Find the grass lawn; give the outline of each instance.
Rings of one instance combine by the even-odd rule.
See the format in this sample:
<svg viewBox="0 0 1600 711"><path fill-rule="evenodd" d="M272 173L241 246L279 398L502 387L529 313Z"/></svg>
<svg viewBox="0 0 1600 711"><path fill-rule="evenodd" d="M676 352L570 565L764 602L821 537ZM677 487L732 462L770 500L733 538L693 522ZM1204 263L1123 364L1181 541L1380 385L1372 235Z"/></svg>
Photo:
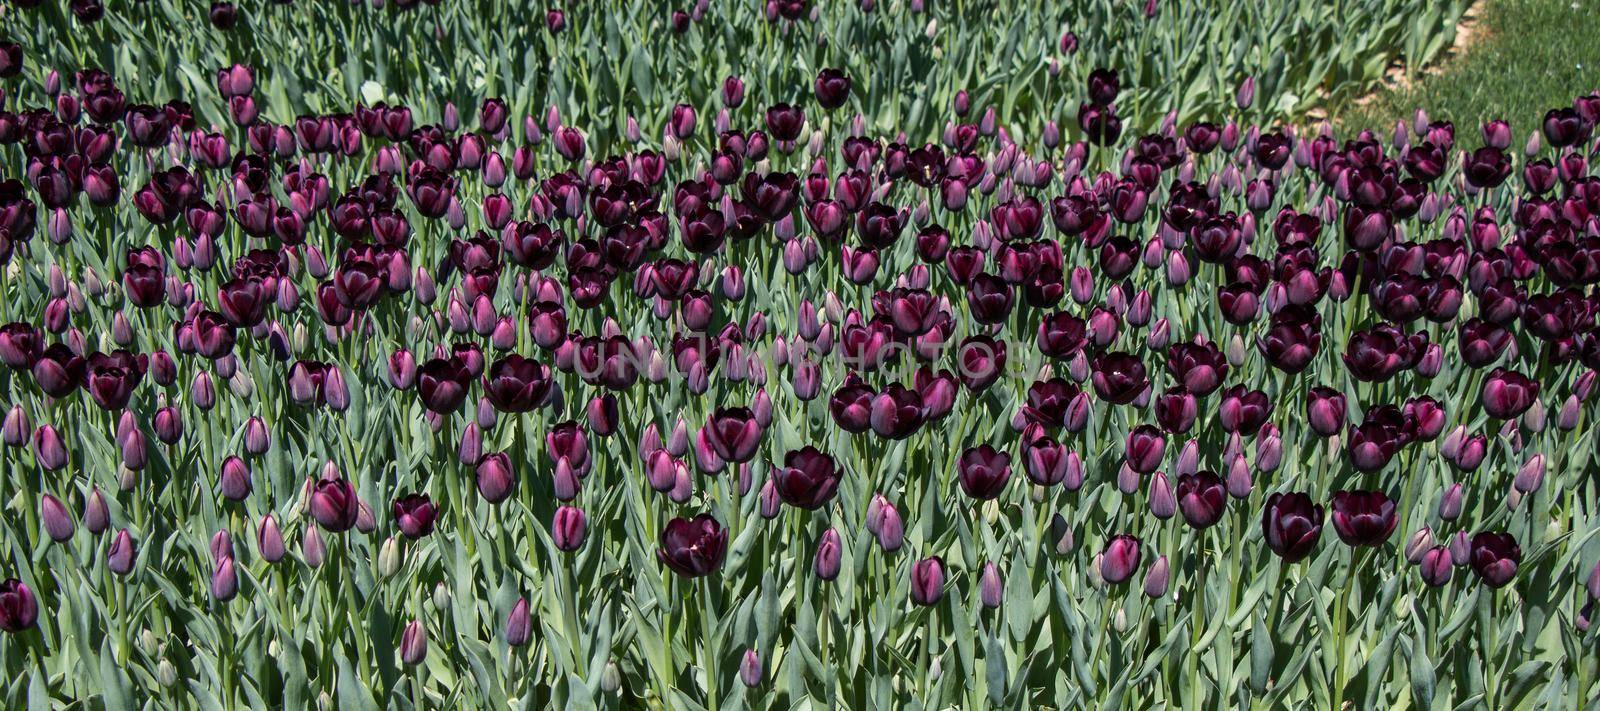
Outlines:
<svg viewBox="0 0 1600 711"><path fill-rule="evenodd" d="M1574 96L1600 89L1600 0L1484 0L1476 35L1464 51L1409 82L1410 86L1387 88L1365 105L1348 105L1333 113L1345 130L1372 128L1387 131L1397 119L1409 120L1416 107L1424 108L1433 119L1450 119L1466 130L1494 117L1509 120L1520 140L1541 123L1544 112L1552 107L1568 105Z"/></svg>

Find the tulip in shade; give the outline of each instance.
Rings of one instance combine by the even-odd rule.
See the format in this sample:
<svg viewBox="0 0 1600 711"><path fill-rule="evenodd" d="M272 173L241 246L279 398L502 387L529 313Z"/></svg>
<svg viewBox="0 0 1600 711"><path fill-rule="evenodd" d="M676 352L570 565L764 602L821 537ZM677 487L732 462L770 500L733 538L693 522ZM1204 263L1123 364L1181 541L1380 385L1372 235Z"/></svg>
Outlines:
<svg viewBox="0 0 1600 711"><path fill-rule="evenodd" d="M692 519L676 518L669 521L662 531L657 556L658 560L679 575L688 578L704 577L720 568L725 557L729 533L709 514L700 514Z"/></svg>
<svg viewBox="0 0 1600 711"><path fill-rule="evenodd" d="M23 632L35 626L38 615L38 603L31 589L19 580L12 577L0 583L0 630L14 634Z"/></svg>

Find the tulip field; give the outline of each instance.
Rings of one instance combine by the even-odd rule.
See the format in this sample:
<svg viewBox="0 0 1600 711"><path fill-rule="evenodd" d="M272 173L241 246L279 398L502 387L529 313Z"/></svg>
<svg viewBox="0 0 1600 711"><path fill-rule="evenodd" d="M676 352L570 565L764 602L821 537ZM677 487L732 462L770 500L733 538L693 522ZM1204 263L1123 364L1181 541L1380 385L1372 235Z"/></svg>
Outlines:
<svg viewBox="0 0 1600 711"><path fill-rule="evenodd" d="M1337 131L1314 111L1369 93L1399 62L1419 67L1450 49L1465 0L1212 1L752 0L511 3L401 0L208 3L9 0L0 11L0 699L13 709L904 708L1586 709L1600 702L1600 427L1600 78L1527 125L1436 116Z"/></svg>

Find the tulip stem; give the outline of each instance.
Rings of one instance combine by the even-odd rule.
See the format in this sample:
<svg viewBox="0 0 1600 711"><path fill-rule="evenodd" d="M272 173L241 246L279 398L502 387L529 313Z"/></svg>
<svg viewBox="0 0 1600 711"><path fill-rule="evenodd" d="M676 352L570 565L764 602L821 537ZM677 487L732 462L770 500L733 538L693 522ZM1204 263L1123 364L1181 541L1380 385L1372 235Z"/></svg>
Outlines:
<svg viewBox="0 0 1600 711"><path fill-rule="evenodd" d="M701 621L705 658L707 708L711 711L717 711L719 703L718 651L716 645L714 594L714 589L708 577L702 579L703 604L699 612Z"/></svg>

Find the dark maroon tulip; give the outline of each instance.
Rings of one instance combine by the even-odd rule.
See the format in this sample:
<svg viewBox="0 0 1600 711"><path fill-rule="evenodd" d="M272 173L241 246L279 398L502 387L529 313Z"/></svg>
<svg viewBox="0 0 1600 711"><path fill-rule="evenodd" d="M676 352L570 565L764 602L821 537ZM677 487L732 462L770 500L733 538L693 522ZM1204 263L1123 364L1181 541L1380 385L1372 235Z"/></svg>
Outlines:
<svg viewBox="0 0 1600 711"><path fill-rule="evenodd" d="M1429 396L1420 396L1406 400L1402 408L1402 414L1404 418L1404 430L1408 439L1412 441L1432 441L1442 433L1448 418L1444 406Z"/></svg>
<svg viewBox="0 0 1600 711"><path fill-rule="evenodd" d="M755 455L761 443L763 429L750 408L740 407L723 407L715 410L708 418L705 431L707 439L721 460L731 463L749 462Z"/></svg>
<svg viewBox="0 0 1600 711"><path fill-rule="evenodd" d="M516 483L516 475L509 456L505 452L483 453L476 463L474 472L476 485L481 497L490 504L497 504L503 502L513 493Z"/></svg>
<svg viewBox="0 0 1600 711"><path fill-rule="evenodd" d="M1464 362L1472 368L1481 368L1492 364L1499 360L1513 340L1512 333L1501 325L1478 318L1473 318L1461 323L1457 330L1461 355Z"/></svg>
<svg viewBox="0 0 1600 711"><path fill-rule="evenodd" d="M35 381L46 395L58 399L67 397L76 390L82 381L87 362L64 344L54 344L44 350L33 364L31 371Z"/></svg>
<svg viewBox="0 0 1600 711"><path fill-rule="evenodd" d="M841 569L842 541L837 531L833 528L826 529L819 539L814 560L814 571L818 578L825 581L831 581L836 579Z"/></svg>
<svg viewBox="0 0 1600 711"><path fill-rule="evenodd" d="M766 110L765 117L767 131L776 141L794 141L798 139L805 123L804 111L799 107L780 102L771 106Z"/></svg>
<svg viewBox="0 0 1600 711"><path fill-rule="evenodd" d="M1397 524L1396 503L1385 494L1377 491L1340 491L1333 494L1331 505L1333 525L1340 539L1349 546L1378 546L1388 540Z"/></svg>
<svg viewBox="0 0 1600 711"><path fill-rule="evenodd" d="M1172 346L1167 350L1166 371L1182 386L1202 398L1214 392L1221 384L1230 368L1222 352L1213 344L1180 343Z"/></svg>
<svg viewBox="0 0 1600 711"><path fill-rule="evenodd" d="M266 281L258 278L241 279L235 278L218 287L217 298L219 311L229 324L242 328L250 328L258 324L264 319L268 307L276 296L276 289Z"/></svg>
<svg viewBox="0 0 1600 711"><path fill-rule="evenodd" d="M1125 461L1132 470L1140 474L1148 474L1157 470L1160 466L1165 454L1166 446L1165 438L1159 429L1150 425L1139 425L1129 432L1125 444Z"/></svg>
<svg viewBox="0 0 1600 711"><path fill-rule="evenodd" d="M777 495L784 503L808 510L816 510L827 504L835 496L842 474L831 456L811 446L807 446L801 449L788 452L781 467L775 467L772 473L773 481Z"/></svg>
<svg viewBox="0 0 1600 711"><path fill-rule="evenodd" d="M852 86L852 80L839 70L829 68L821 70L815 81L815 93L818 103L825 109L834 109L843 106L848 100Z"/></svg>
<svg viewBox="0 0 1600 711"><path fill-rule="evenodd" d="M1383 469L1403 445L1410 441L1404 430L1403 421L1393 422L1383 419L1369 418L1366 422L1350 428L1346 440L1346 451L1356 469L1363 472L1374 472Z"/></svg>
<svg viewBox="0 0 1600 711"><path fill-rule="evenodd" d="M43 349L43 337L39 330L30 324L21 322L12 322L0 327L0 360L15 370L29 370Z"/></svg>
<svg viewBox="0 0 1600 711"><path fill-rule="evenodd" d="M871 388L862 382L846 382L829 397L829 410L835 423L842 429L853 434L863 433L871 428L871 420L872 406L875 394Z"/></svg>
<svg viewBox="0 0 1600 711"><path fill-rule="evenodd" d="M1027 421L1052 429L1058 429L1066 426L1070 418L1070 410L1080 396L1082 391L1078 386L1063 378L1058 377L1045 380L1036 381L1029 388L1021 413Z"/></svg>
<svg viewBox="0 0 1600 711"><path fill-rule="evenodd" d="M416 385L419 396L425 407L432 412L444 414L456 411L466 399L472 378L472 374L460 358L453 356L449 358L432 358L418 368Z"/></svg>
<svg viewBox="0 0 1600 711"><path fill-rule="evenodd" d="M1342 432L1346 420L1347 409L1345 394L1327 387L1317 386L1308 390L1306 404L1306 420L1311 430L1324 437L1330 437Z"/></svg>
<svg viewBox="0 0 1600 711"><path fill-rule="evenodd" d="M1124 352L1109 352L1093 359L1091 381L1097 394L1102 400L1115 404L1128 404L1138 398L1148 385L1144 363L1136 357Z"/></svg>
<svg viewBox="0 0 1600 711"><path fill-rule="evenodd" d="M676 518L669 521L662 531L657 556L659 561L682 577L691 578L704 577L719 569L724 561L728 540L728 532L709 514L700 514L692 519Z"/></svg>
<svg viewBox="0 0 1600 711"><path fill-rule="evenodd" d="M1129 535L1115 535L1109 540L1101 557L1100 572L1102 579L1108 584L1117 585L1125 582L1132 578L1140 567L1142 542L1139 538Z"/></svg>
<svg viewBox="0 0 1600 711"><path fill-rule="evenodd" d="M508 413L530 412L549 402L554 386L549 366L514 353L494 362L486 371L483 377L484 395L497 410Z"/></svg>
<svg viewBox="0 0 1600 711"><path fill-rule="evenodd" d="M925 421L928 412L917 390L907 388L897 383L892 383L874 396L870 404L869 423L873 432L881 437L894 440L905 439L915 433Z"/></svg>
<svg viewBox="0 0 1600 711"><path fill-rule="evenodd" d="M1003 492L1011 474L1011 457L1009 453L998 451L988 444L984 444L977 447L968 449L961 455L957 467L958 482L963 492L974 499L983 500L995 499Z"/></svg>
<svg viewBox="0 0 1600 711"><path fill-rule="evenodd" d="M346 531L355 526L360 510L360 501L354 489L348 481L341 477L318 479L311 492L310 508L313 517L322 528L333 533Z"/></svg>
<svg viewBox="0 0 1600 711"><path fill-rule="evenodd" d="M1087 89L1090 100L1096 104L1103 106L1107 106L1115 102L1120 90L1120 84L1118 76L1114 70L1103 68L1095 68L1089 75L1087 81Z"/></svg>
<svg viewBox="0 0 1600 711"><path fill-rule="evenodd" d="M1265 424L1273 409L1272 403L1264 391L1256 390L1249 390L1242 385L1237 385L1224 390L1219 410L1219 420L1225 432L1235 432L1247 436L1253 436Z"/></svg>
<svg viewBox="0 0 1600 711"><path fill-rule="evenodd" d="M1589 130L1583 117L1573 107L1562 107L1549 110L1544 116L1541 126L1543 134L1552 146L1559 148L1570 146L1585 140Z"/></svg>
<svg viewBox="0 0 1600 711"><path fill-rule="evenodd" d="M962 341L956 351L957 369L957 376L970 391L979 392L987 389L1003 376L1007 359L1006 343L984 335L975 335Z"/></svg>
<svg viewBox="0 0 1600 711"><path fill-rule="evenodd" d="M29 587L16 578L11 578L0 583L0 630L14 634L23 632L35 626L38 615L38 606L36 598Z"/></svg>
<svg viewBox="0 0 1600 711"><path fill-rule="evenodd" d="M1489 586L1495 588L1504 587L1514 578L1522 558L1522 552L1514 537L1508 533L1481 532L1472 537L1470 548L1470 564L1475 573Z"/></svg>
<svg viewBox="0 0 1600 711"><path fill-rule="evenodd" d="M1155 416L1162 429L1172 434L1187 433L1193 426L1198 416L1198 398L1192 393L1180 387L1168 391L1157 397L1154 402Z"/></svg>
<svg viewBox="0 0 1600 711"><path fill-rule="evenodd" d="M1297 493L1274 493L1268 497L1263 513L1263 530L1265 540L1270 549L1288 563L1298 562L1308 556L1314 549L1322 531L1324 508L1315 504L1307 494Z"/></svg>
<svg viewBox="0 0 1600 711"><path fill-rule="evenodd" d="M915 605L930 606L939 602L943 596L946 574L943 560L937 555L919 560L912 565L910 576L910 596Z"/></svg>
<svg viewBox="0 0 1600 711"><path fill-rule="evenodd" d="M1201 471L1193 474L1184 474L1179 476L1176 491L1178 507L1188 525L1197 529L1205 529L1217 523L1225 512L1227 493L1223 480L1215 472Z"/></svg>
<svg viewBox="0 0 1600 711"><path fill-rule="evenodd" d="M1419 332L1408 336L1390 324L1380 324L1379 326L1352 334L1342 357L1347 368L1354 378L1367 382L1383 382L1403 370L1415 367L1421 359L1428 340L1426 332Z"/></svg>
<svg viewBox="0 0 1600 711"><path fill-rule="evenodd" d="M1494 188L1503 183L1512 173L1512 161L1501 149L1486 146L1476 150L1465 159L1463 166L1463 173L1467 182L1476 188Z"/></svg>
<svg viewBox="0 0 1600 711"><path fill-rule="evenodd" d="M142 354L135 355L128 351L119 349L108 354L96 352L88 355L83 383L94 401L104 409L112 411L121 410L127 406L135 389L143 378L149 363L148 357Z"/></svg>
<svg viewBox="0 0 1600 711"><path fill-rule="evenodd" d="M552 539L557 549L566 552L573 552L581 548L586 537L588 525L587 517L583 509L573 506L560 506L556 511L551 524L551 533Z"/></svg>
<svg viewBox="0 0 1600 711"><path fill-rule="evenodd" d="M1486 413L1498 419L1509 420L1518 417L1528 410L1537 400L1540 389L1539 383L1517 372L1499 367L1490 374L1483 387L1481 401Z"/></svg>
<svg viewBox="0 0 1600 711"><path fill-rule="evenodd" d="M1321 316L1308 306L1288 306L1273 315L1266 333L1257 339L1257 348L1270 365L1286 373L1295 374L1304 371L1319 352L1321 343Z"/></svg>
<svg viewBox="0 0 1600 711"><path fill-rule="evenodd" d="M1014 289L999 277L986 273L979 273L970 280L967 285L966 297L973 319L981 324L996 324L1004 322L1011 312L1014 301Z"/></svg>
<svg viewBox="0 0 1600 711"><path fill-rule="evenodd" d="M1031 482L1041 486L1051 486L1061 482L1066 478L1069 462L1069 451L1064 445L1042 435L1023 444L1021 455L1026 473Z"/></svg>
<svg viewBox="0 0 1600 711"><path fill-rule="evenodd" d="M408 538L414 540L427 536L433 531L438 512L436 507L426 494L411 494L397 499L392 504L391 511L398 529Z"/></svg>
<svg viewBox="0 0 1600 711"><path fill-rule="evenodd" d="M160 305L165 300L164 258L159 251L151 247L146 247L135 250L129 250L126 257L128 265L122 276L124 292L130 302L138 308L152 308Z"/></svg>
<svg viewBox="0 0 1600 711"><path fill-rule="evenodd" d="M1041 320L1037 333L1037 343L1041 352L1048 357L1063 360L1070 358L1088 343L1088 335L1087 322L1063 310L1049 315Z"/></svg>
<svg viewBox="0 0 1600 711"><path fill-rule="evenodd" d="M1122 129L1122 121L1110 107L1085 103L1079 105L1078 118L1079 126L1093 144L1105 146L1114 144L1121 135ZM1134 220L1122 220L1129 223Z"/></svg>

